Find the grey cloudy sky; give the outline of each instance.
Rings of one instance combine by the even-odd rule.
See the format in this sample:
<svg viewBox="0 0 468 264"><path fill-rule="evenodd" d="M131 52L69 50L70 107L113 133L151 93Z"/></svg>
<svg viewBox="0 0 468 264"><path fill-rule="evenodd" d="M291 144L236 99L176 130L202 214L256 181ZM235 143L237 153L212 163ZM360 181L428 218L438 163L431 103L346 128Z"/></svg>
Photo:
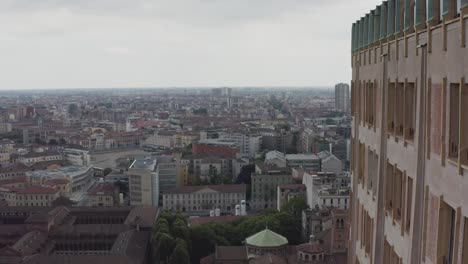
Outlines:
<svg viewBox="0 0 468 264"><path fill-rule="evenodd" d="M51 88L204 86L331 86L337 82L350 80L350 29L353 22L381 2L376 0L52 0L0 0L0 89Z"/></svg>

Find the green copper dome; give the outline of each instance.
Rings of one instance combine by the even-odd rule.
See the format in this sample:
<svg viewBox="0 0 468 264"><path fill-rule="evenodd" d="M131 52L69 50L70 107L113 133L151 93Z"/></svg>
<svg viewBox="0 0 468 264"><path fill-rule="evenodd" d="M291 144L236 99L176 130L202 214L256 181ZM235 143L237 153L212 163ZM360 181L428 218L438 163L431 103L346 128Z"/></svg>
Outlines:
<svg viewBox="0 0 468 264"><path fill-rule="evenodd" d="M288 243L288 239L268 229L264 230L251 236L246 239L246 244L258 247L277 247L285 245L289 244Z"/></svg>

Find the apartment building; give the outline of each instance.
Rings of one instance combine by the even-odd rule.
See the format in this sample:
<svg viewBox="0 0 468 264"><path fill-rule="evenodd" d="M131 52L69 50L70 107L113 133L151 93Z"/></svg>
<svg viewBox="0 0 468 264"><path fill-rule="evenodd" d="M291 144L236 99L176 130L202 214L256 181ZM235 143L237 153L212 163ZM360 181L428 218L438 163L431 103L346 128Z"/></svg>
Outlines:
<svg viewBox="0 0 468 264"><path fill-rule="evenodd" d="M466 46L468 1L443 0L439 1L429 1L389 0L382 3L354 23L352 27L352 110L351 170L353 179L349 263L400 263L455 264L468 263L468 199L467 189L468 151L468 71L466 65L468 54Z"/></svg>
<svg viewBox="0 0 468 264"><path fill-rule="evenodd" d="M340 83L335 85L335 108L337 111L344 112L348 112L349 110L350 100L349 85L345 83Z"/></svg>
<svg viewBox="0 0 468 264"><path fill-rule="evenodd" d="M218 185L196 186L183 186L174 188L167 191L163 194L163 209L170 210L176 210L184 212L207 211L218 209L224 213L229 213L234 214L235 206L240 204L242 200L246 199L246 184L231 184L229 185Z"/></svg>
<svg viewBox="0 0 468 264"><path fill-rule="evenodd" d="M342 173L320 172L316 173L304 172L302 178L302 182L306 187L306 195L307 203L311 209L317 206L321 206L334 207L346 210L350 208L350 176L346 173Z"/></svg>
<svg viewBox="0 0 468 264"><path fill-rule="evenodd" d="M251 208L257 210L266 209L270 208L275 209L277 208L278 190L278 186L292 183L293 179L289 168L280 168L273 165L265 164L256 164L255 173L251 175L252 180L251 185Z"/></svg>

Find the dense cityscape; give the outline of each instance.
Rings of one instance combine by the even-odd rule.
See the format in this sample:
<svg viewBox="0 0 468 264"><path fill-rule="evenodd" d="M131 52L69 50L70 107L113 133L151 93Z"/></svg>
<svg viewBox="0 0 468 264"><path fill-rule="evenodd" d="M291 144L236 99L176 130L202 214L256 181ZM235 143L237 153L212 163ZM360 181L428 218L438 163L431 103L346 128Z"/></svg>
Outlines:
<svg viewBox="0 0 468 264"><path fill-rule="evenodd" d="M468 165L468 97L466 53L468 0L253 1L125 0L100 1L4 0L0 5L0 185L0 264L443 264L468 264Z"/></svg>
<svg viewBox="0 0 468 264"><path fill-rule="evenodd" d="M120 89L72 91L60 90L0 92L1 161L0 176L1 219L0 232L1 241L0 261L19 263L202 263L227 263L231 261L261 263L274 256L274 263L299 263L304 260L339 263L346 263L349 227L350 187L351 183L349 172L351 122L350 113L350 93L348 84L337 84L335 89L290 88Z"/></svg>

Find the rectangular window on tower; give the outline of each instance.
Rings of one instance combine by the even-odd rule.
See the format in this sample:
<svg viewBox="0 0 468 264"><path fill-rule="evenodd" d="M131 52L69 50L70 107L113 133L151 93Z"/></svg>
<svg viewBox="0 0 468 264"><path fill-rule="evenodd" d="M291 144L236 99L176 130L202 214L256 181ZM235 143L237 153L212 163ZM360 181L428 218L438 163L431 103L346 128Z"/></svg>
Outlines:
<svg viewBox="0 0 468 264"><path fill-rule="evenodd" d="M391 211L393 207L393 200L392 202L393 196L393 181L394 167L392 164L388 163L387 164L385 179L385 194L386 200L385 198L386 203L385 204L385 208L387 211Z"/></svg>
<svg viewBox="0 0 468 264"><path fill-rule="evenodd" d="M460 89L461 89L460 94L461 94L460 115L459 113L460 118L459 123L460 121L460 131L461 135L460 140L460 161L462 165L468 166L468 85L464 84Z"/></svg>
<svg viewBox="0 0 468 264"><path fill-rule="evenodd" d="M366 122L370 127L374 127L375 117L375 89L374 84L371 80L367 83L366 92L366 114L367 112L366 118Z"/></svg>
<svg viewBox="0 0 468 264"><path fill-rule="evenodd" d="M405 93L405 103L404 107L405 119L405 139L411 141L415 140L414 139L416 123L416 92L415 83L406 82Z"/></svg>
<svg viewBox="0 0 468 264"><path fill-rule="evenodd" d="M394 134L395 132L395 118L394 120L395 114L395 83L390 83L388 89L388 95L387 114L387 125L388 133L390 134Z"/></svg>
<svg viewBox="0 0 468 264"><path fill-rule="evenodd" d="M405 229L408 233L410 231L411 223L412 199L413 201L413 180L411 177L407 177L408 182L407 185L407 197L406 202L407 200L406 210L406 214Z"/></svg>
<svg viewBox="0 0 468 264"><path fill-rule="evenodd" d="M402 212L402 196L404 192L403 191L403 175L402 171L395 166L394 172L393 187L393 216L395 220L399 221L401 220Z"/></svg>
<svg viewBox="0 0 468 264"><path fill-rule="evenodd" d="M458 158L459 146L459 110L460 106L459 101L459 84L455 83L450 83L450 99L449 106L450 104L449 121L449 145L448 158L456 162Z"/></svg>
<svg viewBox="0 0 468 264"><path fill-rule="evenodd" d="M455 210L442 200L440 203L439 214L438 232L437 251L437 259L440 260L440 263L447 264L453 264L453 253L455 242L455 222L456 214Z"/></svg>
<svg viewBox="0 0 468 264"><path fill-rule="evenodd" d="M464 225L463 240L462 263L468 263L468 218L464 218Z"/></svg>
<svg viewBox="0 0 468 264"><path fill-rule="evenodd" d="M396 136L401 137L403 137L404 129L404 107L400 107L403 105L404 101L404 83L398 83L396 87L396 92L395 103L396 107L395 112L395 132Z"/></svg>

